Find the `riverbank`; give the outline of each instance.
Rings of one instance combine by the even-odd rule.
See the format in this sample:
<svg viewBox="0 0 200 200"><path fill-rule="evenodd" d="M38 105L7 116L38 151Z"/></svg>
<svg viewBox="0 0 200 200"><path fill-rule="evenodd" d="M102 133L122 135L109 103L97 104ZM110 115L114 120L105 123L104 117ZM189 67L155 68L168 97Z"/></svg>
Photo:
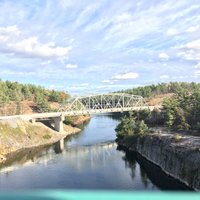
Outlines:
<svg viewBox="0 0 200 200"><path fill-rule="evenodd" d="M91 116L89 115L83 115L81 116L69 116L65 118L65 123L70 125L73 126L79 126L83 124L91 119Z"/></svg>
<svg viewBox="0 0 200 200"><path fill-rule="evenodd" d="M76 116L75 118L71 120L72 123L68 125L64 124L63 123L64 130L63 134L56 131L55 131L42 123L38 122L34 123L34 124L28 121L16 120L6 120L0 121L0 164L5 162L9 154L16 152L23 149L49 145L54 143L70 135L76 134L77 133L81 131L81 129L77 127L75 127L86 122L90 120L90 116Z"/></svg>
<svg viewBox="0 0 200 200"><path fill-rule="evenodd" d="M0 163L4 163L6 160L8 155L21 149L36 147L47 145L54 143L69 135L71 135L79 132L81 129L67 125L64 124L64 131L63 133L59 133L39 122L33 123L27 121L17 120L6 120L0 122Z"/></svg>
<svg viewBox="0 0 200 200"><path fill-rule="evenodd" d="M158 131L158 132L151 133L141 136L128 136L123 139L117 141L120 148L122 148L127 151L132 152L136 152L148 160L160 167L165 173L187 185L187 186L196 190L200 192L200 137L191 136L176 134L172 134L165 132Z"/></svg>

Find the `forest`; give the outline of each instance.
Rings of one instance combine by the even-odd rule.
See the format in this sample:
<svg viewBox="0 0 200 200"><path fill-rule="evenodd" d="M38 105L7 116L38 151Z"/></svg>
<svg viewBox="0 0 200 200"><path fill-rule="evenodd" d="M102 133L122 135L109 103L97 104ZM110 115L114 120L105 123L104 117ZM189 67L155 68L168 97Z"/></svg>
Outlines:
<svg viewBox="0 0 200 200"><path fill-rule="evenodd" d="M188 91L193 91L200 88L200 83L190 82L192 83L184 82L171 82L167 83L160 83L156 85L155 86L154 84L145 86L137 87L132 89L122 90L117 92L127 93L135 95L139 95L145 97L145 98L152 97L153 97L160 94L164 94L181 92Z"/></svg>
<svg viewBox="0 0 200 200"><path fill-rule="evenodd" d="M175 83L152 85L150 86L140 87L124 91L122 92L128 92L132 94L146 94L145 97L157 96L155 95L158 94L173 93L173 95L163 100L162 106L162 110L154 109L153 111L147 110L143 110L136 112L130 112L123 115L119 124L116 129L118 137L123 137L124 135L143 134L147 133L149 131L149 127L158 126L163 126L167 127L171 130L180 131L190 131L190 130L198 132L200 131L200 83L181 83L175 82Z"/></svg>
<svg viewBox="0 0 200 200"><path fill-rule="evenodd" d="M17 82L5 81L0 80L0 107L2 108L12 103L17 106L18 110L15 114L19 114L20 106L22 101L33 101L38 111L43 112L47 112L51 110L49 104L51 102L63 103L65 101L69 98L69 94L63 91L58 91L46 89L40 86L38 86L31 84L22 84Z"/></svg>

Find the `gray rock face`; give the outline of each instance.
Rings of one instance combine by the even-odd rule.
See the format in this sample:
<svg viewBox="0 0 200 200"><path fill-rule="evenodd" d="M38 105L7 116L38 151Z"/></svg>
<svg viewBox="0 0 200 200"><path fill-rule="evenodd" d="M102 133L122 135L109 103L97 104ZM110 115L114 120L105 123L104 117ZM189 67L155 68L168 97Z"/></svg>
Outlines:
<svg viewBox="0 0 200 200"><path fill-rule="evenodd" d="M149 134L142 137L136 137L128 148L128 150L137 152L150 161L161 167L163 171L164 171L171 176L179 180L184 183L188 186L195 189L200 191L200 137L188 136L184 136L168 134ZM123 141L119 141L119 145L127 147L126 143Z"/></svg>

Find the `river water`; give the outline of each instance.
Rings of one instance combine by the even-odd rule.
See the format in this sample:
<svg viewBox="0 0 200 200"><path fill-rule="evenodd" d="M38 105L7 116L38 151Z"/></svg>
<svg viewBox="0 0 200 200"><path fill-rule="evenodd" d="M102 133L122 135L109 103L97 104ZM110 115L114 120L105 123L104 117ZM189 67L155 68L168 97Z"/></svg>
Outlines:
<svg viewBox="0 0 200 200"><path fill-rule="evenodd" d="M111 116L97 115L92 117L89 123L85 124L82 132L48 147L42 148L38 148L24 151L12 156L4 166L0 166L0 190L11 189L42 189L46 188L53 189L110 189L133 190L182 190L187 188L162 173L162 171L150 163L136 155L130 154L126 155L125 152L117 150L117 145L114 141L116 137L114 130L119 121Z"/></svg>

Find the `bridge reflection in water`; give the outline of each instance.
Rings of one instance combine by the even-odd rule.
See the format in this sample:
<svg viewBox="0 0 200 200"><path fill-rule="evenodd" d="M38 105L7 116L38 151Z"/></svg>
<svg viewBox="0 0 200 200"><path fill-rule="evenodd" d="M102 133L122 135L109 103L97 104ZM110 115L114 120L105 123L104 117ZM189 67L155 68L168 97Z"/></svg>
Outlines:
<svg viewBox="0 0 200 200"><path fill-rule="evenodd" d="M66 140L62 139L60 141L56 143L51 147L30 149L28 153L27 154L27 150L24 150L16 153L18 154L17 159L16 158L15 154L12 155L4 165L0 166L0 173L5 173L9 174L11 172L24 167L37 165L38 164L42 164L47 166L50 161L51 163L51 160L55 159L56 154L62 154L63 157L67 157L67 159L72 160L74 160L75 165L79 166L83 165L83 163L86 159L87 165L90 164L91 168L97 160L102 163L105 164L107 159L116 152L117 145L115 142L98 144L89 146L87 144L86 146L74 147L67 149L65 147L65 141Z"/></svg>

